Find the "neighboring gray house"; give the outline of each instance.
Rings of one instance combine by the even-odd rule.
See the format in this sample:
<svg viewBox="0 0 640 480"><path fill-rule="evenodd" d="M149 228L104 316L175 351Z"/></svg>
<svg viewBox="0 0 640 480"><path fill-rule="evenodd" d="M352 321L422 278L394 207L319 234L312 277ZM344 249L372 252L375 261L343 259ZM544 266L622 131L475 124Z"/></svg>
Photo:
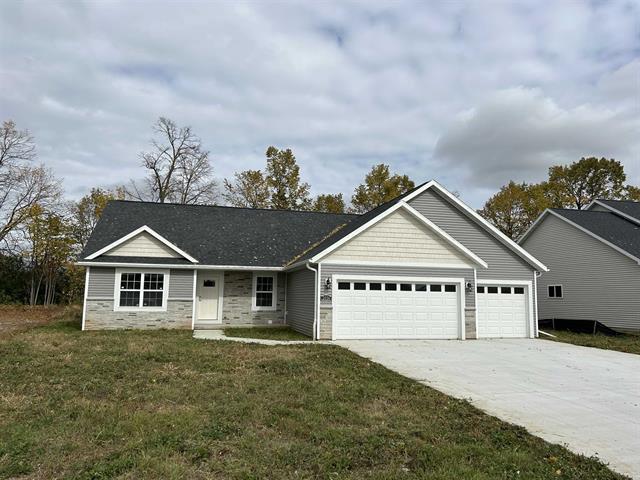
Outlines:
<svg viewBox="0 0 640 480"><path fill-rule="evenodd" d="M433 180L363 215L345 215L321 213L118 201L109 202L78 263L87 267L82 329L139 328L173 328L204 329L232 325L286 325L315 339L347 339L521 337L536 336L535 274L547 268Z"/></svg>
<svg viewBox="0 0 640 480"><path fill-rule="evenodd" d="M640 203L629 201L595 200L584 210L549 209L542 214L520 240L520 244L549 267L549 272L543 274L538 281L539 320L554 319L596 321L612 329L620 331L640 331Z"/></svg>

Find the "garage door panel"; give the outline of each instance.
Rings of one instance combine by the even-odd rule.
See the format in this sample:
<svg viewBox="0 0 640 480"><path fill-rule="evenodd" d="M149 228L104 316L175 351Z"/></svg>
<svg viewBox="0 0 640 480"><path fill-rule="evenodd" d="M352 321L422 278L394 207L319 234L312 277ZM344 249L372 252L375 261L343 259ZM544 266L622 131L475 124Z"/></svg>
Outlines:
<svg viewBox="0 0 640 480"><path fill-rule="evenodd" d="M477 334L478 338L520 338L528 336L528 302L529 288L518 287L522 293L516 293L515 287L500 285L480 285L477 292Z"/></svg>
<svg viewBox="0 0 640 480"><path fill-rule="evenodd" d="M413 283L396 283L393 291L393 282L381 282L377 280L366 281L358 280L359 284L366 283L366 290L353 290L353 282L349 282L349 290L337 289L334 300L334 327L335 337L339 339L372 338L459 338L461 302L459 296L458 287L450 287L457 291L446 291L443 283L431 288L424 289L425 281L421 282L417 289ZM384 285L381 290L369 290L369 283ZM342 284L348 282L340 280Z"/></svg>

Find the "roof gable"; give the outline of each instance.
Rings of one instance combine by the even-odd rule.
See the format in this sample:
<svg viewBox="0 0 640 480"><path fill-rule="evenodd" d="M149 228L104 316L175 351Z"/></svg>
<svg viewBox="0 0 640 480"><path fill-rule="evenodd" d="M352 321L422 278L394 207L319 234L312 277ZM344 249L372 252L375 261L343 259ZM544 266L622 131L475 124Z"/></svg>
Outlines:
<svg viewBox="0 0 640 480"><path fill-rule="evenodd" d="M626 219L612 212L593 210L546 209L519 241L523 244L529 236L544 220L547 216L551 215L562 220L568 224L598 240L624 255L640 263L640 225L635 222Z"/></svg>
<svg viewBox="0 0 640 480"><path fill-rule="evenodd" d="M630 221L640 224L640 202L638 202L627 200L613 200L597 199L590 203L585 209L591 211L597 210L604 211L609 211L621 216Z"/></svg>
<svg viewBox="0 0 640 480"><path fill-rule="evenodd" d="M335 248L323 257L324 262L356 261L375 262L393 261L395 263L426 263L471 267L475 264L486 265L479 257L471 254L463 247L424 219L407 205L399 204L400 206L363 230Z"/></svg>

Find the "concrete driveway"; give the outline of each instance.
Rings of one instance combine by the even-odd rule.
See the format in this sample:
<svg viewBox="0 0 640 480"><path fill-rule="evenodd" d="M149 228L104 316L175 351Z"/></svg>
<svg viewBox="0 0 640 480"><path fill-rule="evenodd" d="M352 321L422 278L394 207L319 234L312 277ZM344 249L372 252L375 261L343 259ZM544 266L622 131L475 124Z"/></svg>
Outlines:
<svg viewBox="0 0 640 480"><path fill-rule="evenodd" d="M392 341L388 340L364 341L340 341L336 343L408 377L419 381L454 397L467 399L483 411L509 422L523 426L530 432L551 442L563 444L575 452L598 457L616 471L640 479L640 356L541 340L511 339L496 340L442 341Z"/></svg>

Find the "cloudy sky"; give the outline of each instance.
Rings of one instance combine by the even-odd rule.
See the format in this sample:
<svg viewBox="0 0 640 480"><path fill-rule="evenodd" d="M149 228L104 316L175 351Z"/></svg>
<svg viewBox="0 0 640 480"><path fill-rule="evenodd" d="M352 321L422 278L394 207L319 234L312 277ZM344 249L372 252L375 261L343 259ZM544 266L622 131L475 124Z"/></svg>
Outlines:
<svg viewBox="0 0 640 480"><path fill-rule="evenodd" d="M161 115L193 128L213 156L217 176L226 177L238 170L263 167L266 146L292 147L314 193L341 192L349 195L374 163L383 162L419 181L436 178L476 208L507 180L532 181L544 179L548 166L592 155L613 157L623 162L633 184L640 184L640 9L635 1L484 2L327 1L315 2L135 2L3 2L0 6L0 117L12 119L35 135L40 158L63 179L68 197L81 197L91 186L117 184L142 174L138 155L149 143L152 123Z"/></svg>

